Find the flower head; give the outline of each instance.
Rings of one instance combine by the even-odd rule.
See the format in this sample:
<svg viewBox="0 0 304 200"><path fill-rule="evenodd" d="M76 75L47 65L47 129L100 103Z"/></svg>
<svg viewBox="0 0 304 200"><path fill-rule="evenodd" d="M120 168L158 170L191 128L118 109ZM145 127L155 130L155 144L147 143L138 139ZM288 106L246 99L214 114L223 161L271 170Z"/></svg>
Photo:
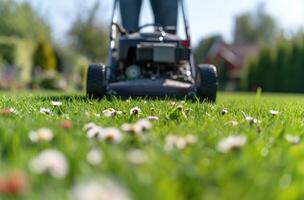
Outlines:
<svg viewBox="0 0 304 200"><path fill-rule="evenodd" d="M62 102L56 101L51 101L51 104L55 107L60 107L62 104Z"/></svg>
<svg viewBox="0 0 304 200"><path fill-rule="evenodd" d="M133 164L140 165L138 164L142 164L147 160L145 155L142 151L137 149L132 149L134 150L131 150L127 152L127 156L126 156L128 161Z"/></svg>
<svg viewBox="0 0 304 200"><path fill-rule="evenodd" d="M98 126L95 126L91 128L87 131L87 137L90 139L99 138L102 133L104 129L102 127Z"/></svg>
<svg viewBox="0 0 304 200"><path fill-rule="evenodd" d="M112 117L118 115L123 113L120 111L116 111L116 110L112 108L107 108L109 109L106 109L102 111L102 115L105 117Z"/></svg>
<svg viewBox="0 0 304 200"><path fill-rule="evenodd" d="M103 141L114 143L118 143L122 141L122 135L119 129L110 127L111 128L106 128L102 129L99 135L98 136L99 139Z"/></svg>
<svg viewBox="0 0 304 200"><path fill-rule="evenodd" d="M228 110L227 109L223 109L221 113L223 115L224 115L228 114Z"/></svg>
<svg viewBox="0 0 304 200"><path fill-rule="evenodd" d="M146 118L150 121L159 121L159 117L155 116L149 116Z"/></svg>
<svg viewBox="0 0 304 200"><path fill-rule="evenodd" d="M30 169L35 173L40 174L44 173L48 173L53 177L58 179L62 179L63 178L67 175L69 166L68 165L67 161L64 155L60 152L57 150L49 149L43 151L35 158L30 162Z"/></svg>
<svg viewBox="0 0 304 200"><path fill-rule="evenodd" d="M287 134L286 136L285 134L285 139L290 143L294 145L295 145L299 144L301 140L299 136L291 135L292 134Z"/></svg>
<svg viewBox="0 0 304 200"><path fill-rule="evenodd" d="M50 109L44 108L40 108L40 113L43 114L49 115L53 115L53 113Z"/></svg>
<svg viewBox="0 0 304 200"><path fill-rule="evenodd" d="M142 119L140 120L134 124L130 124L126 123L122 125L121 129L126 132L136 134L140 134L149 130L152 128L152 125L149 120L145 119Z"/></svg>
<svg viewBox="0 0 304 200"><path fill-rule="evenodd" d="M273 116L275 116L279 115L279 111L275 110L270 110L269 113Z"/></svg>
<svg viewBox="0 0 304 200"><path fill-rule="evenodd" d="M230 136L224 139L219 142L217 147L218 151L222 152L223 153L227 153L231 151L240 149L242 147L246 144L247 138L245 136L241 136L235 135L237 136Z"/></svg>
<svg viewBox="0 0 304 200"><path fill-rule="evenodd" d="M168 135L166 138L165 146L165 150L170 151L174 149L182 150L186 148L188 146L197 142L197 138L196 137L192 135L182 136L172 135Z"/></svg>
<svg viewBox="0 0 304 200"><path fill-rule="evenodd" d="M112 180L111 179L95 180L89 180L77 183L73 188L71 193L72 197L72 199L77 200L126 200L130 200L131 199L128 194L123 187Z"/></svg>
<svg viewBox="0 0 304 200"><path fill-rule="evenodd" d="M90 150L87 154L86 158L88 162L92 165L97 165L101 163L102 159L102 155L100 150L98 149L94 149Z"/></svg>
<svg viewBox="0 0 304 200"><path fill-rule="evenodd" d="M130 115L136 116L140 114L141 113L141 109L139 107L135 107L130 110Z"/></svg>
<svg viewBox="0 0 304 200"><path fill-rule="evenodd" d="M97 126L95 123L91 122L87 124L86 124L83 129L84 131L88 131L93 128Z"/></svg>
<svg viewBox="0 0 304 200"><path fill-rule="evenodd" d="M30 132L29 137L32 142L47 142L52 140L53 138L53 134L52 130L51 130L47 128L43 128L39 129L40 130Z"/></svg>

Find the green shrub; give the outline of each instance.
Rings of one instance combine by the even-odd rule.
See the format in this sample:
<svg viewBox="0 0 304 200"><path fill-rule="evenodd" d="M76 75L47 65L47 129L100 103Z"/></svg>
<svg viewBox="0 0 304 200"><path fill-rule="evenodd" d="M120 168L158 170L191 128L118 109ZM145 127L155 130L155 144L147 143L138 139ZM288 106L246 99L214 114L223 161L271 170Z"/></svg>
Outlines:
<svg viewBox="0 0 304 200"><path fill-rule="evenodd" d="M269 46L261 45L258 54L254 57L250 59L246 67L247 71L245 78L243 81L243 85L246 90L253 90L258 87L262 87L263 91L274 92L304 92L304 82L303 78L304 70L304 34L300 34L289 40L282 38L276 41L275 44Z"/></svg>
<svg viewBox="0 0 304 200"><path fill-rule="evenodd" d="M41 40L39 41L38 42L37 47L34 53L33 58L33 62L35 67L41 67L43 70L47 71L51 71L55 69L56 67L56 57L51 47L46 41L42 40Z"/></svg>

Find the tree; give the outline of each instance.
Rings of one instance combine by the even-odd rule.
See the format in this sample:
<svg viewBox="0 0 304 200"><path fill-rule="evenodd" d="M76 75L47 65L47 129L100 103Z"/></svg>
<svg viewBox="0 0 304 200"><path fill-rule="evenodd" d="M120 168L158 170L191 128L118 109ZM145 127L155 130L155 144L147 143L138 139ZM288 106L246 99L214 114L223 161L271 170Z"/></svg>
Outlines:
<svg viewBox="0 0 304 200"><path fill-rule="evenodd" d="M260 4L257 8L256 11L242 14L241 15L236 17L235 21L234 36L234 42L237 43L241 43L254 42L256 43L260 41L268 43L273 41L278 35L279 33L279 29L275 19L271 16L267 14L265 8L264 4Z"/></svg>
<svg viewBox="0 0 304 200"><path fill-rule="evenodd" d="M47 71L54 70L56 66L56 57L52 49L46 41L42 40L41 39L38 43L36 50L33 56L33 60L35 68L36 67L40 67L44 70Z"/></svg>
<svg viewBox="0 0 304 200"><path fill-rule="evenodd" d="M304 53L304 34L298 34L291 39L279 38L275 41L273 45L267 45L263 44L260 49L255 58L251 60L246 68L248 72L247 76L244 81L248 87L246 89L250 90L254 89L258 86L262 87L263 91L274 92L304 92L303 82L304 65L304 61L303 57Z"/></svg>
<svg viewBox="0 0 304 200"><path fill-rule="evenodd" d="M71 38L71 44L72 48L76 50L79 53L94 61L102 61L106 59L107 51L107 32L102 23L97 21L97 16L100 6L99 2L97 1L89 10L82 12L85 15L79 14L74 22L71 29L70 28L69 34Z"/></svg>
<svg viewBox="0 0 304 200"><path fill-rule="evenodd" d="M207 57L208 53L211 48L215 43L217 41L223 41L222 36L218 35L213 35L206 38L204 38L200 41L198 45L194 50L194 59L196 64L202 63L205 58Z"/></svg>
<svg viewBox="0 0 304 200"><path fill-rule="evenodd" d="M30 4L25 2L23 3L18 3L13 0L0 0L0 35L5 36L13 36L28 39L35 40L38 38L42 38L49 41L51 40L51 32L50 27L42 17L34 10Z"/></svg>

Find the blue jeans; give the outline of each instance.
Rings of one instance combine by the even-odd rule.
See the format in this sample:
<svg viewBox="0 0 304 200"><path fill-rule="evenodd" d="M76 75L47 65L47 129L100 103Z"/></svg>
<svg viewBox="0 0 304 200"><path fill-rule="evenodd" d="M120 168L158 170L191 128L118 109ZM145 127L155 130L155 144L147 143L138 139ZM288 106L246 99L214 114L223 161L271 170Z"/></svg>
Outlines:
<svg viewBox="0 0 304 200"><path fill-rule="evenodd" d="M178 14L178 0L150 0L152 8L154 15L154 19L156 24L159 24L166 28L167 27L173 27L176 29L172 31L171 32L175 33L176 31ZM122 24L125 29L130 32L135 32L138 30L139 26L139 19L142 2L142 0L120 0L120 7L122 20Z"/></svg>

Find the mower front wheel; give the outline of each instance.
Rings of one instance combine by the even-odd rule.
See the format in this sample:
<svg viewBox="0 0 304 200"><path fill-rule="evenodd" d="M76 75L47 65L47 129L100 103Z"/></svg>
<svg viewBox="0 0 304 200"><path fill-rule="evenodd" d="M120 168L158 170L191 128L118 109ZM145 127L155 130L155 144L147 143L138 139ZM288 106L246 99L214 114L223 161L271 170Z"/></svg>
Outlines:
<svg viewBox="0 0 304 200"><path fill-rule="evenodd" d="M87 78L86 93L88 97L93 98L102 98L105 96L106 92L105 65L101 64L93 64L88 66Z"/></svg>
<svg viewBox="0 0 304 200"><path fill-rule="evenodd" d="M199 99L203 101L214 102L216 101L217 92L217 88L218 84L217 79L218 77L216 67L212 65L202 64L203 65L199 65L198 69L197 86L197 95L199 98Z"/></svg>

